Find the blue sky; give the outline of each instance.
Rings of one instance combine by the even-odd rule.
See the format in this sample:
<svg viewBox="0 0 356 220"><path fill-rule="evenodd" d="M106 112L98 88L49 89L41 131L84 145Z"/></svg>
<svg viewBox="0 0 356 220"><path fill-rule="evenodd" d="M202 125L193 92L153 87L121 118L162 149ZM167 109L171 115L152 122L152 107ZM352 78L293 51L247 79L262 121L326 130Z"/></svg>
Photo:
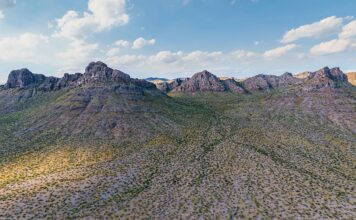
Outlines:
<svg viewBox="0 0 356 220"><path fill-rule="evenodd" d="M0 0L0 83L4 83L10 70L26 67L35 72L50 75L61 76L65 73L82 72L89 61L101 60L113 67L124 71L135 77L144 78L150 76L155 76L171 78L189 76L198 71L207 69L220 76L232 76L240 78L260 73L280 74L286 71L294 73L309 70L315 70L325 66L339 66L345 71L356 70L356 3L350 0L135 0Z"/></svg>

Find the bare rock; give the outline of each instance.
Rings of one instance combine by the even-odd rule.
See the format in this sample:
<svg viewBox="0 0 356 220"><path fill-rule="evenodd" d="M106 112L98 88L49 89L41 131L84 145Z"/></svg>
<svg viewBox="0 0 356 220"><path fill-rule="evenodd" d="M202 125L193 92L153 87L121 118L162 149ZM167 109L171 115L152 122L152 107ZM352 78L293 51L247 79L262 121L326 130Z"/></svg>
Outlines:
<svg viewBox="0 0 356 220"><path fill-rule="evenodd" d="M97 62L93 62L89 64L86 68L84 73L83 78L84 83L99 83L114 82L118 82L129 83L130 81L130 76L118 70L114 70L108 67L105 63L99 61Z"/></svg>
<svg viewBox="0 0 356 220"><path fill-rule="evenodd" d="M179 86L173 89L173 91L178 92L194 92L203 91L214 92L222 92L226 91L224 84L220 81L218 77L217 77L211 73L205 70L205 71L194 74L192 78L189 79L184 82Z"/></svg>
<svg viewBox="0 0 356 220"><path fill-rule="evenodd" d="M26 88L33 87L39 85L45 81L46 77L43 75L39 74L35 74L30 71L27 69L22 69L18 70L15 70L10 73L6 85L5 83L5 88Z"/></svg>
<svg viewBox="0 0 356 220"><path fill-rule="evenodd" d="M71 74L65 73L63 77L58 81L55 87L56 90L68 87L70 87L78 85L78 80L84 75L80 73Z"/></svg>
<svg viewBox="0 0 356 220"><path fill-rule="evenodd" d="M325 67L323 68L310 74L311 75L307 78L306 78L303 84L303 90L306 91L311 91L326 88L330 89L334 89L344 85L346 86L349 85L348 82L346 74L343 73L338 67L331 69L327 68L329 67Z"/></svg>

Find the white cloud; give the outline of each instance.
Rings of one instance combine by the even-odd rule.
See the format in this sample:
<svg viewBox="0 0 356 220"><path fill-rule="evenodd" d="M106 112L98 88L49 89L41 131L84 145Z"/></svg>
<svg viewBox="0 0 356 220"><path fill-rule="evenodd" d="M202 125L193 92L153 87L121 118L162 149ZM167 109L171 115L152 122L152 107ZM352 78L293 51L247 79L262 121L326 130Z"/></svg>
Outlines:
<svg viewBox="0 0 356 220"><path fill-rule="evenodd" d="M224 67L223 62L228 59L229 55L226 55L225 59L223 59L225 55L221 52L217 51L213 52L201 51L194 51L187 53L182 52L184 51L171 52L173 51L160 51L154 54L146 56L142 55L128 55L108 57L104 59L109 65L116 66L124 66L134 71L147 72L147 67L149 67L150 71L154 71L160 73L175 71L182 71L195 70L193 71L201 70L201 68L211 68L218 66Z"/></svg>
<svg viewBox="0 0 356 220"><path fill-rule="evenodd" d="M106 62L112 66L123 65L129 65L133 64L136 66L140 65L146 58L145 56L141 55L128 55L129 54L125 55L119 56L108 57L105 59L105 63Z"/></svg>
<svg viewBox="0 0 356 220"><path fill-rule="evenodd" d="M320 37L331 34L336 33L341 29L343 21L343 18L339 18L335 16L331 16L314 23L301 26L297 28L289 30L289 31L284 34L282 41L284 43L290 43L302 38L311 38Z"/></svg>
<svg viewBox="0 0 356 220"><path fill-rule="evenodd" d="M66 48L64 51L56 53L56 57L59 58L61 63L67 67L64 68L70 68L75 66L77 67L81 65L84 65L95 59L94 58L95 52L96 52L99 46L98 44L90 44L80 40L75 40L77 41L73 41L69 44L69 48Z"/></svg>
<svg viewBox="0 0 356 220"><path fill-rule="evenodd" d="M132 48L135 49L139 49L145 46L152 45L154 45L156 43L155 39L153 39L147 40L141 37L137 39L133 42L133 44Z"/></svg>
<svg viewBox="0 0 356 220"><path fill-rule="evenodd" d="M72 10L68 11L63 17L57 20L57 29L54 36L60 37L64 37L72 39L84 38L88 35L92 33L99 32L111 29L113 27L123 25L128 23L129 17L126 13L125 9L126 1L124 0L89 0L88 5L88 12L84 12L81 16L78 12Z"/></svg>
<svg viewBox="0 0 356 220"><path fill-rule="evenodd" d="M347 39L334 39L334 40L323 42L311 48L310 52L314 55L324 55L342 52L348 49L351 45L351 41Z"/></svg>
<svg viewBox="0 0 356 220"><path fill-rule="evenodd" d="M120 50L120 48L115 47L110 49L106 52L106 56L108 57L111 57L116 55L119 54Z"/></svg>
<svg viewBox="0 0 356 220"><path fill-rule="evenodd" d="M235 58L239 60L242 59L251 58L256 56L258 55L254 52L243 50L235 50L237 51L233 51L232 54L233 58Z"/></svg>
<svg viewBox="0 0 356 220"><path fill-rule="evenodd" d="M193 52L186 54L182 59L183 61L194 62L202 62L207 61L216 60L222 57L223 53L219 51L213 52L197 51L193 51Z"/></svg>
<svg viewBox="0 0 356 220"><path fill-rule="evenodd" d="M353 21L352 21L346 25L342 28L342 32L339 34L339 38L348 38L355 37L356 35L356 20L355 20Z"/></svg>
<svg viewBox="0 0 356 220"><path fill-rule="evenodd" d="M3 19L4 17L4 15L2 11L0 9L0 19Z"/></svg>
<svg viewBox="0 0 356 220"><path fill-rule="evenodd" d="M154 63L173 63L177 61L182 58L183 54L183 52L181 51L176 52L166 51L161 51L156 54L149 57L149 62Z"/></svg>
<svg viewBox="0 0 356 220"><path fill-rule="evenodd" d="M123 40L119 40L114 43L114 44L119 47L130 47L131 43L129 41Z"/></svg>
<svg viewBox="0 0 356 220"><path fill-rule="evenodd" d="M279 58L286 54L290 51L296 48L298 46L295 44L290 44L283 46L272 49L267 51L263 54L264 58L268 59L272 59Z"/></svg>
<svg viewBox="0 0 356 220"><path fill-rule="evenodd" d="M0 60L10 62L33 62L35 63L40 62L40 57L36 52L39 46L43 44L48 42L48 38L46 36L39 34L28 33L24 33L17 37L8 37L0 38L0 51L3 51L0 54Z"/></svg>

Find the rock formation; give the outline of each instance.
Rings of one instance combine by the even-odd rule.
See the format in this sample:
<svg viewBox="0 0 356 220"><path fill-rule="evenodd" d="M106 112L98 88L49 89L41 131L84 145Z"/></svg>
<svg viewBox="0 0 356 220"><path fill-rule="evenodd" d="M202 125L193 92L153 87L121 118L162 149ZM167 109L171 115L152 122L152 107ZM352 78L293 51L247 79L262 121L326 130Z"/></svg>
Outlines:
<svg viewBox="0 0 356 220"><path fill-rule="evenodd" d="M310 73L310 74L303 82L303 90L306 91L311 91L319 89L325 89L323 88L333 89L337 88L343 85L349 85L347 79L347 77L338 67L330 69L327 67L325 67L315 72Z"/></svg>
<svg viewBox="0 0 356 220"><path fill-rule="evenodd" d="M249 78L243 81L242 80L242 84L245 89L249 91L266 90L273 89L290 85L294 85L300 83L300 79L296 78L290 73L286 73L280 76L268 75L261 74L254 77Z"/></svg>
<svg viewBox="0 0 356 220"><path fill-rule="evenodd" d="M356 86L356 72L349 72L351 73L347 73L348 82L353 85Z"/></svg>
<svg viewBox="0 0 356 220"><path fill-rule="evenodd" d="M171 91L176 92L225 92L229 91L237 93L243 93L245 92L243 88L239 86L235 80L231 79L221 80L216 76L206 70L195 74L192 77L185 80L176 80L170 84L171 88L168 87Z"/></svg>
<svg viewBox="0 0 356 220"><path fill-rule="evenodd" d="M110 84L123 84L132 85L144 88L151 89L156 89L154 84L144 80L130 78L130 76L118 70L113 69L108 67L105 63L99 61L90 63L86 68L84 74L79 73L71 74L65 73L62 78L51 77L47 77L41 74L35 74L27 69L15 70L10 73L7 83L4 86L5 89L17 88L22 89L36 89L42 91L50 91L62 89L67 87L84 86L91 86L97 84L103 83Z"/></svg>
<svg viewBox="0 0 356 220"><path fill-rule="evenodd" d="M5 84L5 88L20 88L22 89L40 85L41 84L45 82L46 78L44 75L40 74L35 74L30 71L27 69L22 69L18 70L15 70L10 73L8 79L7 83ZM46 83L49 83L55 81L55 78L50 79L52 80L47 80Z"/></svg>

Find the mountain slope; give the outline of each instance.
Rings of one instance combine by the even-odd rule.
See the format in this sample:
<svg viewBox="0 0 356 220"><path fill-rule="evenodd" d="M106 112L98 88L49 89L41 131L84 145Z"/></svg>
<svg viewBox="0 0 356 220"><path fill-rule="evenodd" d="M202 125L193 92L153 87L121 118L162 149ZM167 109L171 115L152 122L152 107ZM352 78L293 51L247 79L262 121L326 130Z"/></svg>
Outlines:
<svg viewBox="0 0 356 220"><path fill-rule="evenodd" d="M166 219L185 218L260 219L278 218L323 219L353 218L355 200L354 187L356 179L355 119L356 95L354 88L343 82L343 75L334 75L326 69L310 79L291 85L282 84L279 79L268 81L273 88L252 90L242 94L230 92L201 92L202 87L218 84L226 88L226 84L211 77L208 81L197 79L183 88L197 88L194 92L171 92L168 97L154 88L141 87L136 83L111 82L112 77L91 77L112 71L100 64L93 73L85 74L96 81L53 91L38 92L25 101L16 111L8 111L0 115L1 143L9 143L1 147L0 184L0 218L46 218L119 219L155 218ZM117 130L106 129L108 124L126 119L126 123L119 122L116 126L126 125L130 132L118 137L112 136ZM35 129L21 134L17 132L44 123L43 128L29 136ZM24 90L6 89L0 93L16 93ZM53 136L52 128L58 136Z"/></svg>

